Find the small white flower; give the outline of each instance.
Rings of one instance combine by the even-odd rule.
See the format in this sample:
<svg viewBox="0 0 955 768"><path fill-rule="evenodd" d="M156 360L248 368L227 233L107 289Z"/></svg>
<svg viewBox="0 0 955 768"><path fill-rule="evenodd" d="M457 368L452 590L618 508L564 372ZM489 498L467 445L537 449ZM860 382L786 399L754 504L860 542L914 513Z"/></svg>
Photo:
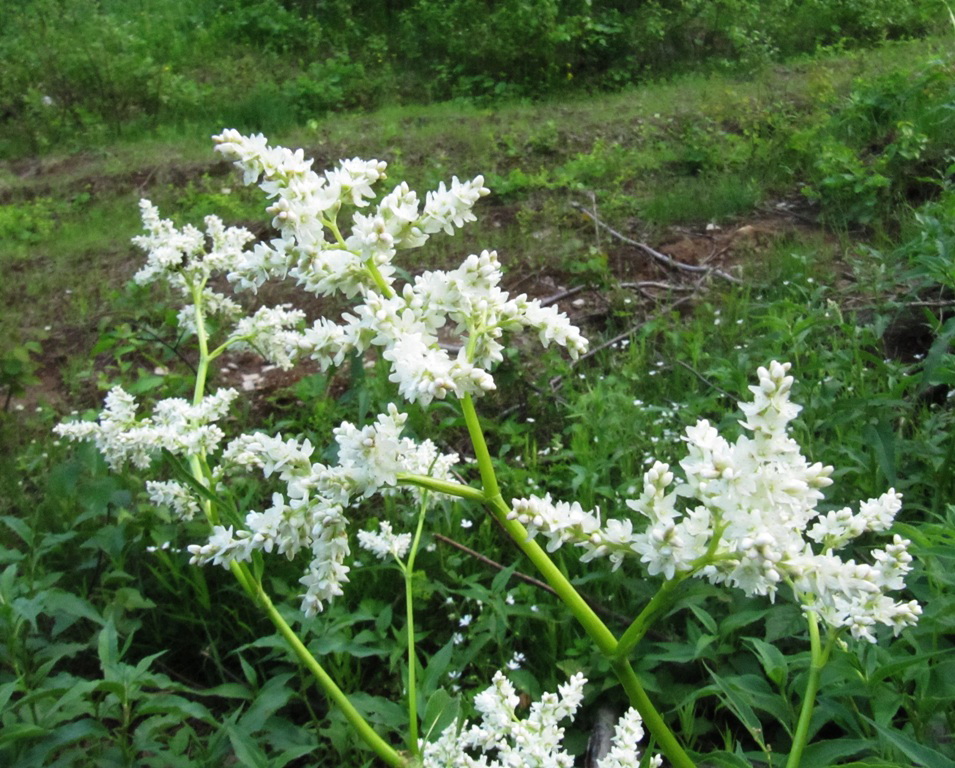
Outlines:
<svg viewBox="0 0 955 768"><path fill-rule="evenodd" d="M514 671L520 669L526 660L526 657L521 652L515 652L507 663L506 665L509 670Z"/></svg>

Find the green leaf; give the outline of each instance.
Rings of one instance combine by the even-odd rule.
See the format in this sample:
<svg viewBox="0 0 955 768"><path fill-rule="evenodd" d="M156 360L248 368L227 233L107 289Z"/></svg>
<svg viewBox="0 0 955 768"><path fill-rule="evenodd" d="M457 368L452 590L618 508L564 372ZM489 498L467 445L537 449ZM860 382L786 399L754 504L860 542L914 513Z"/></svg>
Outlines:
<svg viewBox="0 0 955 768"><path fill-rule="evenodd" d="M882 737L916 765L926 768L955 768L955 762L941 753L916 741L911 737L900 731L882 726L864 715L859 715L874 727Z"/></svg>
<svg viewBox="0 0 955 768"><path fill-rule="evenodd" d="M830 766L840 759L851 756L875 746L872 741L861 739L833 739L809 744L805 749L802 758L802 766Z"/></svg>
<svg viewBox="0 0 955 768"><path fill-rule="evenodd" d="M352 704L372 723L381 725L396 731L404 730L408 724L407 712L403 706L387 698L363 693L349 694Z"/></svg>
<svg viewBox="0 0 955 768"><path fill-rule="evenodd" d="M119 663L120 658L118 648L118 635L114 624L111 617L100 632L98 639L98 654L101 666L104 672L109 668Z"/></svg>
<svg viewBox="0 0 955 768"><path fill-rule="evenodd" d="M760 720L746 699L745 692L737 685L711 672L711 677L721 693L720 698L726 707L731 710L750 733L758 741L762 741Z"/></svg>
<svg viewBox="0 0 955 768"><path fill-rule="evenodd" d="M717 634L717 626L716 622L710 614L698 605L691 603L688 606L691 611L703 625L706 630L713 635Z"/></svg>
<svg viewBox="0 0 955 768"><path fill-rule="evenodd" d="M206 689L199 689L194 692L204 696L215 696L232 699L241 699L248 700L254 697L249 688L239 683L225 683L214 687Z"/></svg>
<svg viewBox="0 0 955 768"><path fill-rule="evenodd" d="M227 727L227 731L235 756L239 763L247 768L268 768L269 761L265 753L252 737L251 733L240 725L234 725L230 723Z"/></svg>
<svg viewBox="0 0 955 768"><path fill-rule="evenodd" d="M941 363L948 354L949 348L955 336L955 318L948 318L932 345L922 365L923 374L920 384L920 390L924 391L937 383L935 373Z"/></svg>
<svg viewBox="0 0 955 768"><path fill-rule="evenodd" d="M508 582L515 571L518 563L516 562L508 567L498 572L495 576L492 582L491 591L494 594L502 594L504 591Z"/></svg>
<svg viewBox="0 0 955 768"><path fill-rule="evenodd" d="M421 696L429 696L437 689L439 680L446 672L450 663L454 649L453 641L450 641L433 655L429 661L425 669L421 679L419 691Z"/></svg>
<svg viewBox="0 0 955 768"><path fill-rule="evenodd" d="M29 723L14 723L9 725L5 725L0 733L0 746L36 738L44 736L48 733L48 729Z"/></svg>
<svg viewBox="0 0 955 768"><path fill-rule="evenodd" d="M218 721L205 706L175 694L161 693L151 693L142 705L137 706L137 715L162 714L172 714L183 720L194 719L212 724Z"/></svg>
<svg viewBox="0 0 955 768"><path fill-rule="evenodd" d="M427 702L422 719L421 730L426 741L435 741L444 730L456 721L459 713L460 707L459 701L451 696L445 689L441 688L434 692Z"/></svg>
<svg viewBox="0 0 955 768"><path fill-rule="evenodd" d="M723 751L723 752L706 753L700 756L698 764L701 765L713 766L713 768L752 768L752 764L740 756L732 753Z"/></svg>
<svg viewBox="0 0 955 768"><path fill-rule="evenodd" d="M46 612L55 617L54 626L51 633L54 638L74 624L77 619L84 618L101 627L105 625L105 620L88 601L66 591L55 589L48 592L46 598Z"/></svg>
<svg viewBox="0 0 955 768"><path fill-rule="evenodd" d="M3 515L0 520L4 523L12 530L28 545L32 545L34 540L34 536L33 532L27 523L20 519L10 515Z"/></svg>
<svg viewBox="0 0 955 768"><path fill-rule="evenodd" d="M270 678L262 687L248 709L238 721L238 727L249 734L254 733L262 729L268 719L286 704L295 691L286 684L296 675L290 673L285 673Z"/></svg>
<svg viewBox="0 0 955 768"><path fill-rule="evenodd" d="M780 688L784 686L788 678L788 665L785 657L775 646L757 638L744 638L745 642L749 643L759 659L768 678Z"/></svg>
<svg viewBox="0 0 955 768"><path fill-rule="evenodd" d="M930 659L949 654L955 652L955 648L947 648L941 650L909 656L897 661L882 666L877 669L867 677L868 682L877 682L889 677L892 677L912 666L916 665L921 666Z"/></svg>
<svg viewBox="0 0 955 768"><path fill-rule="evenodd" d="M761 620L768 613L768 609L754 609L734 612L722 621L719 628L722 637L744 627Z"/></svg>
<svg viewBox="0 0 955 768"><path fill-rule="evenodd" d="M864 437L875 453L878 464L889 484L893 486L898 486L896 466L895 433L890 423L886 420L882 420L877 425L869 424L863 430Z"/></svg>

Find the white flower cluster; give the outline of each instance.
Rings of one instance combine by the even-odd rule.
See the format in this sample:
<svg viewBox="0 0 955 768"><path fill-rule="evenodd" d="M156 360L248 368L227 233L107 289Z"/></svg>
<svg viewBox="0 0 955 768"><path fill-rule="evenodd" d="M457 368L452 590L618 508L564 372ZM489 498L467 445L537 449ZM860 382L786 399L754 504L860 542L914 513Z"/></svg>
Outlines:
<svg viewBox="0 0 955 768"><path fill-rule="evenodd" d="M171 509L180 520L187 522L195 518L200 512L199 502L194 493L180 483L173 481L147 481L146 487L149 497L154 505Z"/></svg>
<svg viewBox="0 0 955 768"><path fill-rule="evenodd" d="M347 422L334 430L338 451L338 463L332 467L310 460L314 450L309 442L257 434L241 435L225 448L219 476L228 468L253 468L284 483L284 493L274 493L269 509L248 512L241 526L216 526L207 543L188 547L194 563L228 566L235 561L248 561L255 550L280 553L291 559L306 549L312 555L305 575L300 581L306 589L301 607L309 617L322 610L324 603L340 595L350 568L344 563L350 553L346 508L377 493L394 492L398 473L426 474L446 481L458 457L454 454L441 454L431 441L417 442L400 436L407 418L393 405L372 424L360 429ZM410 543L410 534L395 534L389 523L382 523L379 533L358 532L359 543L382 558L388 556L403 557Z"/></svg>
<svg viewBox="0 0 955 768"><path fill-rule="evenodd" d="M309 354L324 367L339 363L351 352L378 346L393 368L391 377L407 400L426 403L451 393L478 395L495 387L488 369L502 359L501 336L526 327L537 332L543 345L553 342L567 348L574 358L587 349L587 342L563 314L523 295L511 298L500 286L502 275L496 252L469 256L457 270L425 272L398 290L393 260L399 250L420 247L436 232L451 233L474 219L473 205L488 192L480 175L467 183L456 179L427 194L422 208L415 192L402 182L367 213L376 183L385 178L385 163L350 159L320 176L299 152L270 146L262 135L246 137L231 129L216 137L217 149L243 169L246 184L261 180L260 186L274 202L269 208L282 237L243 253L230 266L229 279L240 288L257 288L271 275L295 278L305 289L321 295L341 292L350 297L361 296L361 303L338 324L322 317L302 333L285 330L275 343L260 343L274 360L291 362L298 355ZM439 345L438 331L448 325L463 345L454 357ZM353 205L350 234L341 233L337 216L345 203Z"/></svg>
<svg viewBox="0 0 955 768"><path fill-rule="evenodd" d="M519 719L516 714L519 697L514 687L501 672L496 672L490 687L475 697L474 705L481 717L480 723L451 724L435 741L422 744L422 768L572 768L575 759L562 748L564 730L559 724L562 720L573 717L582 702L586 679L579 673L573 676L554 693L544 693L540 701L531 704L527 718ZM641 764L638 744L644 734L641 718L635 709L631 709L618 721L609 754L597 763L598 768L638 768ZM655 768L661 765L661 758L657 755L647 763Z"/></svg>
<svg viewBox="0 0 955 768"><path fill-rule="evenodd" d="M587 342L562 312L523 295L512 297L500 287L503 274L495 252L468 256L457 270L423 272L397 290L393 260L399 250L419 247L437 232L451 233L474 219L473 206L487 192L482 177L440 185L421 202L407 184L400 184L374 204L375 186L385 178L385 162L348 159L323 174L315 173L301 151L269 146L265 138L226 130L216 138L219 151L243 169L245 183L257 182L271 202L268 208L281 237L249 247L253 237L246 229L226 228L218 217L206 217L204 231L164 220L149 201L140 202L145 233L134 241L148 254L136 282L166 281L186 299L179 317L183 327L203 337L209 360L231 346L250 346L284 369L309 355L324 368L375 347L392 366L391 377L407 400L427 404L435 398L481 394L495 387L489 369L502 360L502 334L526 328L535 331L543 344L562 344L575 357L587 349ZM303 607L310 614L339 593L347 577L348 536L345 509L374 494L394 492L401 471L447 479L457 456L441 454L430 440L420 444L400 436L406 418L393 406L374 423L361 429L345 422L335 432L339 460L333 467L312 462L309 442L244 434L227 446L210 484L222 483L229 469L254 468L284 484L266 509L216 524L208 541L190 548L194 562L224 565L248 560L256 549L292 557L303 551L311 553ZM158 447L205 460L224 438L216 423L237 393L225 389L193 406L181 400L160 401L151 417L138 419L134 399L118 387L110 393L99 423L66 424L57 429L63 436L94 441L115 468L127 461L146 469ZM321 317L306 328L306 314L288 305L260 308L250 316L236 301L209 288L223 274L235 288L257 290L267 279L292 277L307 290L322 295L338 292L360 300L338 323ZM186 521L200 512L200 501L187 487L168 481L149 484L150 498ZM384 529L361 538L376 552L403 552L403 535ZM462 346L453 357L439 342L439 331L453 336ZM338 214L350 206L350 228L342 232ZM225 333L225 341L208 344L212 333Z"/></svg>
<svg viewBox="0 0 955 768"><path fill-rule="evenodd" d="M376 184L385 178L386 163L353 158L320 175L314 172L301 151L269 146L263 135L246 137L231 129L216 137L217 150L243 168L245 183L256 182L273 202L268 208L282 237L247 248L253 237L246 229L228 228L215 216L207 217L205 233L190 225L179 229L147 201L140 202L146 234L133 240L147 252L147 263L135 277L142 284L163 278L187 300L178 317L183 328L196 333L194 301L198 292L205 315L217 316L228 335L226 345L249 346L285 370L303 356L311 356L324 368L341 363L348 354L377 347L392 366L392 379L406 399L423 403L449 395L479 395L495 387L489 369L502 360L502 334L526 328L537 332L542 344L564 345L575 359L587 349L587 342L563 313L521 295L513 297L500 288L502 273L495 251L470 256L456 270L424 272L398 290L394 259L399 250L421 247L436 232L450 233L474 220L473 205L488 192L480 175L465 183L455 178L426 195L423 205L407 184L401 183L371 208ZM256 290L270 277L294 279L306 290L322 295L340 292L360 300L353 313L343 315L339 323L321 317L306 328L304 313L287 306L261 308L250 318L236 301L208 287L210 278L223 273L236 290ZM461 347L453 356L439 343L438 332L447 327ZM350 231L342 232L337 218L344 205L352 205Z"/></svg>
<svg viewBox="0 0 955 768"><path fill-rule="evenodd" d="M742 435L730 444L705 419L686 429L687 456L680 463L685 479L677 480L667 464L656 462L644 476L643 493L626 504L647 521L638 531L630 519L600 521L599 511L584 511L579 504L553 503L549 496L513 500L513 513L533 534L544 533L552 550L566 542L584 548L584 560L607 555L616 569L626 557L639 557L651 575L661 574L667 579L689 573L740 588L748 594L774 596L781 583L789 584L805 609L814 611L833 627L847 627L853 636L875 642L875 624L892 626L896 634L917 621L922 609L916 601L896 602L885 593L902 589L911 564L907 541L896 535L887 547L871 551L872 565L841 559L834 551L866 532L885 532L901 507L901 496L893 490L862 503L857 514L847 508L821 516L816 507L823 496L821 489L831 484L832 467L808 463L786 429L801 408L789 400L793 379L788 373L791 365L774 362L767 368L760 368L752 402L739 404L746 419L741 423L753 436ZM822 546L816 553L805 536Z"/></svg>
<svg viewBox="0 0 955 768"><path fill-rule="evenodd" d="M369 531L358 531L359 545L373 554L379 559L384 560L391 558L402 560L407 553L412 541L412 533L395 534L390 523L381 521L377 532Z"/></svg>
<svg viewBox="0 0 955 768"><path fill-rule="evenodd" d="M214 451L225 435L215 422L224 417L232 402L239 394L233 389L223 389L206 397L196 406L180 398L165 399L156 403L151 417L138 418L136 399L117 385L106 395L105 408L97 422L79 421L63 423L54 427L54 432L71 440L93 442L114 470L119 470L127 461L141 469L148 468L156 453L164 448L177 455L200 455Z"/></svg>
<svg viewBox="0 0 955 768"><path fill-rule="evenodd" d="M147 253L146 265L133 277L138 284L145 284L159 280L166 282L187 301L178 314L179 325L186 331L196 334L195 293L201 297L203 317L217 317L224 327L232 329L229 335L230 345L251 347L271 362L285 369L292 367L302 342L301 329L306 315L287 306L263 307L249 318L241 305L231 298L208 287L209 280L218 274L226 274L231 278L242 279L235 271L251 259L267 258L259 246L250 255L244 248L253 238L252 234L241 228L225 228L221 220L214 216L205 217L206 232L188 225L179 230L171 220L161 219L157 208L145 199L140 204L145 234L132 240ZM264 274L267 267L263 264L258 269Z"/></svg>
<svg viewBox="0 0 955 768"><path fill-rule="evenodd" d="M284 483L283 493L273 493L271 505L262 511L249 511L241 522L215 525L207 542L187 547L194 563L223 565L250 560L254 551L274 552L292 559L304 550L310 552L310 562L301 583L306 587L301 608L309 616L322 610L324 603L341 594L349 569L345 562L350 553L346 508L377 493L394 493L399 473L405 472L449 480L458 455L440 453L430 439L420 443L400 436L407 418L392 405L373 424L360 429L347 422L335 429L339 463L331 467L311 461L314 449L308 440L285 439L257 433L241 435L226 446L212 478L219 485L231 469L255 469ZM98 422L83 421L59 424L54 431L71 440L92 441L115 470L127 462L147 470L159 449L165 448L175 454L206 456L215 450L225 435L215 422L223 417L237 393L230 389L220 390L194 406L179 398L158 401L150 417L138 418L136 400L118 386L109 392ZM175 481L148 481L147 490L152 502L170 508L177 517L187 522L201 512L195 492ZM374 551L403 557L411 538L406 534L394 534L389 524L383 522L380 534L358 534L361 543Z"/></svg>

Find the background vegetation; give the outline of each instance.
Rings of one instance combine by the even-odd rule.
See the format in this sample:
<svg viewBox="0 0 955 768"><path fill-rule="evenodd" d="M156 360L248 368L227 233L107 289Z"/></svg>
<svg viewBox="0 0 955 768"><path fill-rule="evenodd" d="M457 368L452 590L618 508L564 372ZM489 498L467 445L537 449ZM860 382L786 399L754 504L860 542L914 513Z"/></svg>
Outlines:
<svg viewBox="0 0 955 768"><path fill-rule="evenodd" d="M944 5L938 0L655 0L497 0L199 0L185 5L177 0L29 0L0 7L0 157L116 141L117 137L175 130L210 132L222 125L275 132L340 110L453 99L482 103L495 99L618 90L637 81L689 71L716 70L743 72L825 47L855 49L885 40L918 38L944 21Z"/></svg>
<svg viewBox="0 0 955 768"><path fill-rule="evenodd" d="M734 408L758 364L792 359L802 411L797 436L813 457L842 471L828 501L834 507L896 486L907 498L898 529L916 544L911 591L927 611L918 627L880 645L841 649L827 670L809 766L949 766L955 758L953 459L955 224L952 33L943 4L881 0L665 2L416 0L353 3L252 0L192 3L35 0L0 6L0 370L0 764L172 766L371 764L223 572L190 568L179 548L193 539L143 502L139 477L109 473L95 452L56 444L48 431L74 407L98 409L104 390L120 381L143 399L184 393L192 359L161 296L126 284L138 265L136 199L145 195L182 223L214 212L268 235L258 201L211 152L206 135L226 125L270 132L281 144L306 147L320 166L346 156L378 156L419 190L455 175L484 173L493 192L471 230L424 251L442 265L482 247L497 247L509 268L508 289L543 297L576 290L563 301L595 345L620 338L574 367L558 356L508 358L498 373L499 391L481 410L506 417L488 425L502 479L513 496L537 489L614 510L651 457L673 459L682 427L704 416L733 432ZM809 653L796 609L743 599L699 584L640 647L639 669L683 740L718 765L772 765L773 748L785 752ZM446 543L460 540L508 567L518 556L479 511L462 505L444 510L417 567L425 686L480 687L519 650L527 659L513 679L533 698L582 667L595 682L611 678L547 593ZM401 729L404 710L388 703L400 693L402 602L387 568L365 565L345 599L312 622L287 613L342 685L377 724ZM220 385L250 386L248 403L233 424L308 436L320 446L340 419L362 421L395 397L387 378L354 363L327 380L306 370L283 377L249 357L235 357L218 373ZM581 210L686 262L716 264L742 281L691 283L652 265L642 250L599 228ZM598 590L605 615L628 614L653 590L634 572ZM462 446L461 415L451 406L411 417L417 433ZM588 694L588 715L623 705L618 691L596 684ZM270 589L294 606L292 572L274 572ZM587 592L589 579L570 558L563 565ZM574 736L582 746L592 723L585 716ZM468 614L467 643L453 642Z"/></svg>

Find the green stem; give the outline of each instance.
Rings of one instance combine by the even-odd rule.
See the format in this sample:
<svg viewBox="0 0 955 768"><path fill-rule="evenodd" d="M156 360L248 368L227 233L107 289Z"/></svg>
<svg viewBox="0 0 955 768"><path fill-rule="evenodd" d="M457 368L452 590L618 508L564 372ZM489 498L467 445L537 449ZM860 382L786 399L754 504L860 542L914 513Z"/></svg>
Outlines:
<svg viewBox="0 0 955 768"><path fill-rule="evenodd" d="M654 596L635 619L619 639L616 654L620 658L626 658L650 629L651 621L655 617L672 603L676 590L685 581L686 575L682 574L665 582Z"/></svg>
<svg viewBox="0 0 955 768"><path fill-rule="evenodd" d="M611 667L627 694L631 704L640 714L648 730L656 740L661 750L666 756L674 768L695 768L695 765L667 725L649 698L638 677L628 659L619 657L611 660Z"/></svg>
<svg viewBox="0 0 955 768"><path fill-rule="evenodd" d="M435 492L483 503L485 499L485 495L482 491L463 484L434 478L429 476L410 473L398 473L397 478L399 484L411 485Z"/></svg>
<svg viewBox="0 0 955 768"><path fill-rule="evenodd" d="M362 262L382 295L386 298L390 298L394 296L394 292L384 279L372 258ZM340 247L345 250L350 250L347 246L344 238L337 224L337 211L334 217L330 219L323 217L321 220L322 224L330 230Z"/></svg>
<svg viewBox="0 0 955 768"><path fill-rule="evenodd" d="M422 497L417 526L406 564L398 563L404 573L406 605L406 614L408 665L408 677L407 681L409 720L409 750L416 756L419 752L418 711L418 701L416 683L416 649L414 625L413 598L413 584L414 564L422 533L427 504L425 492Z"/></svg>
<svg viewBox="0 0 955 768"><path fill-rule="evenodd" d="M484 491L485 498L490 501L496 497L500 497L500 491L493 465L480 422L470 393L466 393L461 400L463 412L471 441L474 448Z"/></svg>
<svg viewBox="0 0 955 768"><path fill-rule="evenodd" d="M530 540L526 529L519 521L511 517L511 509L502 498L496 475L480 422L470 394L461 399L465 419L474 449L485 495L485 503L489 505L498 521L558 595L600 650L610 661L615 673L626 691L632 705L638 710L651 733L674 768L695 768L694 764L652 703L627 659L618 656L618 641L547 554L536 542Z"/></svg>
<svg viewBox="0 0 955 768"><path fill-rule="evenodd" d="M263 608L275 627L289 645L297 658L312 674L326 695L340 709L351 726L372 750L386 763L397 768L406 768L409 762L383 740L372 728L298 637L294 631L277 610L266 592L253 576L245 564L233 562L230 568L244 587L254 589L254 596L257 603Z"/></svg>
<svg viewBox="0 0 955 768"><path fill-rule="evenodd" d="M391 298L395 295L392 289L385 281L373 260L369 259L363 263L382 295L386 298Z"/></svg>
<svg viewBox="0 0 955 768"><path fill-rule="evenodd" d="M406 768L409 762L383 740L362 716L294 632L275 607L268 595L246 565L233 561L230 565L230 569L242 588L252 600L263 608L275 627L288 643L294 653L315 678L325 693L340 709L348 721L358 734L384 762L397 768ZM193 403L197 405L202 401L210 362L213 357L221 352L221 347L210 356L202 306L202 286L192 286L192 292L195 308L195 320L200 357L196 375ZM193 454L189 456L190 469L198 482L207 484L204 471L205 456ZM209 499L202 499L202 506L206 517L212 525L217 521L217 513Z"/></svg>
<svg viewBox="0 0 955 768"><path fill-rule="evenodd" d="M205 327L204 315L202 307L202 295L203 285L192 285L192 294L195 311L194 315L200 358L196 373L194 392L193 405L199 405L204 395L204 390L210 362L207 333Z"/></svg>
<svg viewBox="0 0 955 768"><path fill-rule="evenodd" d="M791 751L786 764L786 768L799 768L804 750L808 741L809 731L816 698L819 687L821 672L827 662L837 634L835 631L830 631L825 647L821 643L817 615L812 611L806 611L809 628L811 651L811 658L808 679Z"/></svg>

